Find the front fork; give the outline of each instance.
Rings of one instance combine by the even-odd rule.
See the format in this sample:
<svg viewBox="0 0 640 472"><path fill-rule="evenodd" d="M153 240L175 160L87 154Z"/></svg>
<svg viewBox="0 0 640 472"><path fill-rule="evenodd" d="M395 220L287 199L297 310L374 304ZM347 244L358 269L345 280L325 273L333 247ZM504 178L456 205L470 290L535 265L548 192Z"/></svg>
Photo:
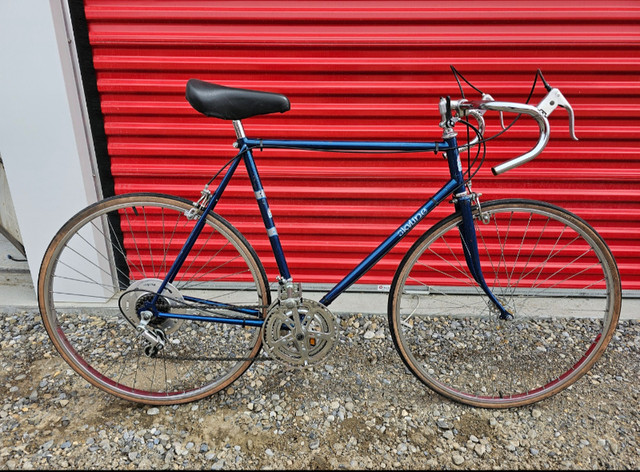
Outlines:
<svg viewBox="0 0 640 472"><path fill-rule="evenodd" d="M456 195L454 201L456 210L460 212L462 216L462 222L458 229L460 233L465 259L470 272L474 279L493 303L494 307L499 314L499 318L507 320L513 319L513 313L506 309L488 286L485 279L481 268L472 205L474 199L477 203L478 209L480 209L478 195L471 192L467 189L464 193ZM482 218L482 212L480 211L479 217Z"/></svg>
<svg viewBox="0 0 640 472"><path fill-rule="evenodd" d="M479 204L478 195L471 192L469 185L465 185L456 137L457 135L454 127L459 118L452 115L451 102L449 97L440 99L439 109L442 119L440 126L443 130L443 138L450 147L446 153L450 172L453 179L460 183L459 192L453 197L456 210L462 214L462 224L458 227L466 263L472 276L490 300L500 319L513 319L513 314L503 306L502 302L497 298L488 286L484 277L481 267L472 206L474 200Z"/></svg>

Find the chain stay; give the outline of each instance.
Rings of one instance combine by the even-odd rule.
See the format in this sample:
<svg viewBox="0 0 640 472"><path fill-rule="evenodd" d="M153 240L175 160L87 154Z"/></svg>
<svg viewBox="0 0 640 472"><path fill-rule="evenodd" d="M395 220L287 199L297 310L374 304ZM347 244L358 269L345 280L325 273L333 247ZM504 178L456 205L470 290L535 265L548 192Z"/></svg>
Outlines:
<svg viewBox="0 0 640 472"><path fill-rule="evenodd" d="M189 361L261 361L272 360L272 358L267 356L241 357L214 357L168 356L163 356L162 359ZM161 295L164 298L176 303L172 308L186 308L195 309L220 316L220 313L201 305L187 303L183 300ZM234 305L238 308L251 308L256 309L267 308L267 305ZM125 292L123 295L133 292L142 292L154 295L158 295L158 293L142 289L136 289ZM139 337L147 338L141 328L139 331ZM145 319L142 323L146 326L150 321ZM244 319L251 320L255 318L241 318L235 318L236 319Z"/></svg>

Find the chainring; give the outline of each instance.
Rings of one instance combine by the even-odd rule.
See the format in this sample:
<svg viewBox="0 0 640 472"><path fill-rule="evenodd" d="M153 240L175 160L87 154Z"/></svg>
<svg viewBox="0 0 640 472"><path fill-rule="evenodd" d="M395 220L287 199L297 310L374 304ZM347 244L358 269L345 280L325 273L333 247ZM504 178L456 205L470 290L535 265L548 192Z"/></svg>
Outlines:
<svg viewBox="0 0 640 472"><path fill-rule="evenodd" d="M291 308L282 303L273 304L266 316L262 333L264 348L270 356L287 364L299 367L318 363L327 357L335 346L338 336L336 317L323 305L312 300L301 299Z"/></svg>

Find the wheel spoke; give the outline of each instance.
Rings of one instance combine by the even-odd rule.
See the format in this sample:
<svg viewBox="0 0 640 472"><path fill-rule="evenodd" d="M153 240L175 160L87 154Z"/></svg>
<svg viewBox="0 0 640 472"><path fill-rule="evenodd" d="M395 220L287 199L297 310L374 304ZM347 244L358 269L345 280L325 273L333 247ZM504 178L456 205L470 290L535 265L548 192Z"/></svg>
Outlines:
<svg viewBox="0 0 640 472"><path fill-rule="evenodd" d="M161 282L195 224L184 216L191 204L172 197L145 194L111 198L81 211L56 235L57 244L49 248L41 272L41 299L44 324L56 347L75 370L92 383L110 393L136 402L173 404L196 400L226 387L248 368L260 349L260 328L199 320L152 317L142 324L139 312L154 299L158 311L184 313L219 306L257 307L261 315L270 304L270 294L263 268L245 239L225 221L215 215L201 216L207 220L196 248L188 257L175 284L170 283L158 294ZM196 308L184 300L200 300ZM244 315L230 311L228 317Z"/></svg>
<svg viewBox="0 0 640 472"><path fill-rule="evenodd" d="M519 200L499 202L483 205L483 211L489 216L490 224L476 224L481 269L490 289L504 307L514 314L514 320L502 320L498 311L471 277L461 250L448 241L460 237L458 230L462 218L458 215L444 220L429 231L414 245L391 290L390 327L400 354L411 371L429 387L460 402L487 407L506 407L527 404L558 392L572 383L589 369L604 350L617 322L620 305L620 283L613 257L603 241L588 225L567 212L551 205Z"/></svg>

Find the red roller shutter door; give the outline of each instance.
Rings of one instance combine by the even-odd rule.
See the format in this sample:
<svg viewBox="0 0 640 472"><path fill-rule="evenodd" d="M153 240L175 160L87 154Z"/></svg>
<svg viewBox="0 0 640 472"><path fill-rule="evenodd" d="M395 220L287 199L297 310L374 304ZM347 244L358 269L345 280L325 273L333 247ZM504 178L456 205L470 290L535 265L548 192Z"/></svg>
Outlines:
<svg viewBox="0 0 640 472"><path fill-rule="evenodd" d="M448 65L453 64L474 83L500 100L525 100L536 69L541 68L549 82L561 89L574 106L579 143L569 140L566 115L559 111L552 118L552 140L545 153L533 162L497 178L488 169L531 145L537 130L531 123L521 123L504 137L488 144L488 160L473 183L484 199L504 198L514 190L518 196L538 198L566 207L588 220L608 241L618 261L625 290L640 290L640 157L639 84L640 6L635 2L461 2L281 1L275 2L86 0L84 6L115 192L160 191L195 199L206 180L234 154L231 123L203 117L189 107L184 98L184 83L193 77L226 85L285 93L293 105L285 115L251 118L244 122L249 136L290 138L294 137L369 140L439 140L437 102L440 95L459 95ZM299 282L336 283L404 220L445 180L446 164L435 154L351 154L266 150L255 154L292 274ZM276 268L247 177L242 173L227 191L217 209L246 235L263 259L271 280L276 276ZM417 232L360 281L367 284L389 284L398 262ZM422 229L452 211L444 204L421 225ZM500 129L495 116L487 128L491 135ZM544 95L539 87L534 101Z"/></svg>

